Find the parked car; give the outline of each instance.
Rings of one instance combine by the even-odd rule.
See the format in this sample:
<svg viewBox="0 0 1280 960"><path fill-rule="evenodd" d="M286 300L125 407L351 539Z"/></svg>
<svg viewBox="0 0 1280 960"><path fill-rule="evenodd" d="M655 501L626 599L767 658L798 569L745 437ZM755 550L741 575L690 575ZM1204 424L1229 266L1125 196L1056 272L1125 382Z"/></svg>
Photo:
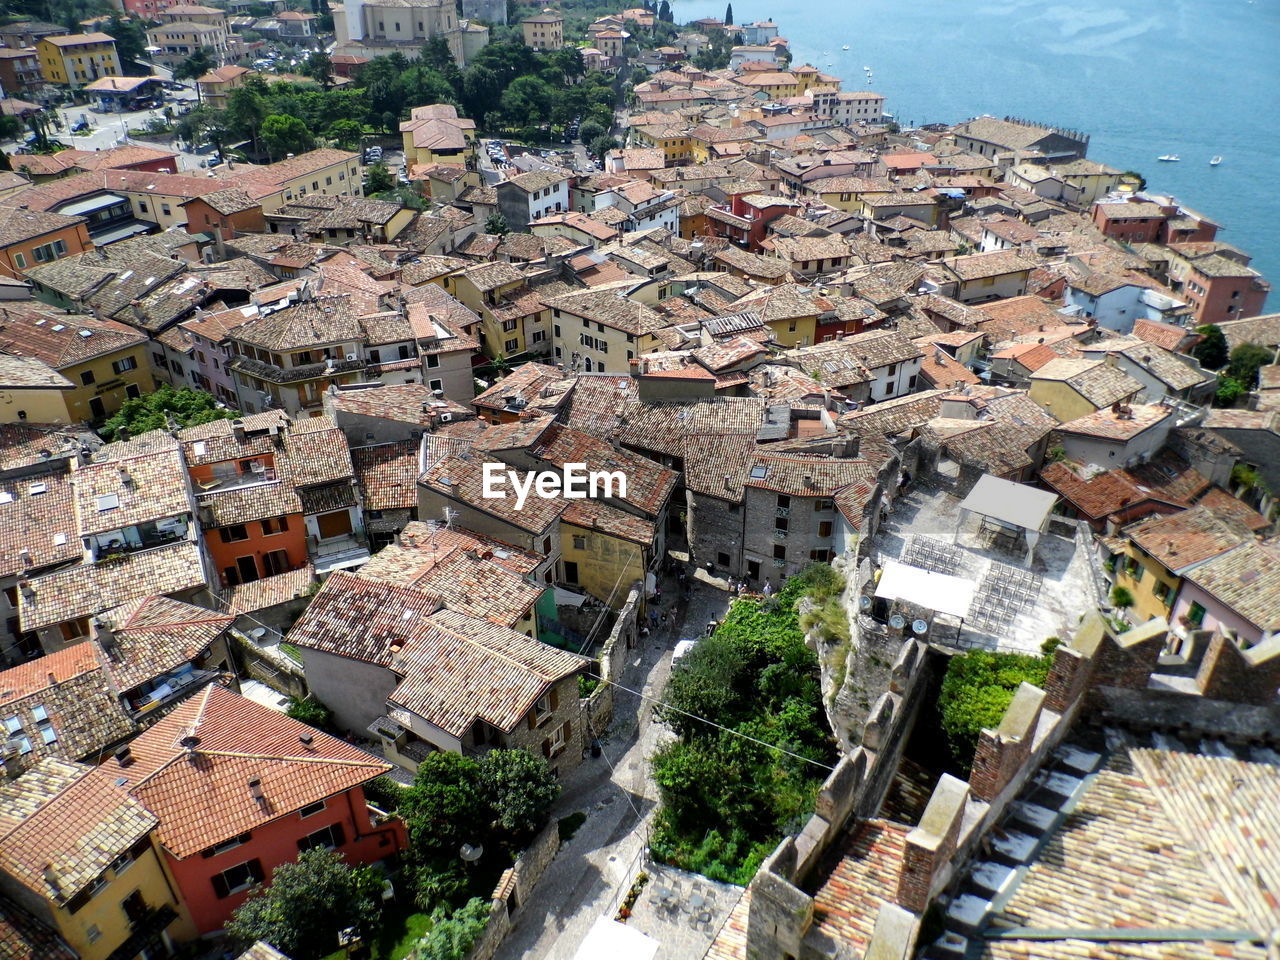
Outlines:
<svg viewBox="0 0 1280 960"><path fill-rule="evenodd" d="M91 128L87 120L81 120L72 125L70 129L72 133L79 133L86 132Z"/></svg>

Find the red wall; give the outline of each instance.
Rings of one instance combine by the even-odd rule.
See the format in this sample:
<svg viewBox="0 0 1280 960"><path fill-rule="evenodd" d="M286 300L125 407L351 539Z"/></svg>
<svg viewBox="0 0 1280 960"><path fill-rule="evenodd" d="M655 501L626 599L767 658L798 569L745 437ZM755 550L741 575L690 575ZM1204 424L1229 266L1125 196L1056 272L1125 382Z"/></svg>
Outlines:
<svg viewBox="0 0 1280 960"><path fill-rule="evenodd" d="M166 854L166 861L200 935L220 930L249 895L248 889L219 900L211 879L223 871L249 860L258 859L268 883L276 866L296 860L299 853L298 840L333 823L341 823L346 841L338 851L350 865L369 864L404 850L407 842L403 822L396 820L375 828L370 821L362 787L357 787L345 793L328 799L326 810L304 819L295 813L257 828L248 843L210 858L196 854L181 860Z"/></svg>

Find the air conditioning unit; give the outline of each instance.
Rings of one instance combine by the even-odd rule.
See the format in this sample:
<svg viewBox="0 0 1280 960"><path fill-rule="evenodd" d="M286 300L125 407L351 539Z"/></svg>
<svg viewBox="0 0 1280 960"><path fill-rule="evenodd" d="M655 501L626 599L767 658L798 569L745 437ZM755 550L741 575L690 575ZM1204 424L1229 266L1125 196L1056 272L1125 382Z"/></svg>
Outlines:
<svg viewBox="0 0 1280 960"><path fill-rule="evenodd" d="M452 413L447 411L440 414L440 422L451 422L452 418Z"/></svg>
<svg viewBox="0 0 1280 960"><path fill-rule="evenodd" d="M351 362L355 361L359 359L359 355L356 353L348 353L345 357L346 361Z"/></svg>

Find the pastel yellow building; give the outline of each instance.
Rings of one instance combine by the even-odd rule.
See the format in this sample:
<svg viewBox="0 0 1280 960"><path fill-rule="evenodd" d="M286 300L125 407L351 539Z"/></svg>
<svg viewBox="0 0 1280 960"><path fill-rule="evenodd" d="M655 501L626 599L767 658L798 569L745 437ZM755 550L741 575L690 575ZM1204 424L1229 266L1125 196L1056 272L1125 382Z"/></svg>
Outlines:
<svg viewBox="0 0 1280 960"><path fill-rule="evenodd" d="M406 161L410 168L415 165L450 164L465 167L473 157L476 125L474 120L458 117L456 108L448 104L436 104L412 108L410 119L400 124Z"/></svg>
<svg viewBox="0 0 1280 960"><path fill-rule="evenodd" d="M73 389L73 384L42 361L32 358L0 354L0 423L67 423L66 394Z"/></svg>
<svg viewBox="0 0 1280 960"><path fill-rule="evenodd" d="M4 421L23 420L34 422L71 423L102 420L119 410L125 400L152 392L155 387L147 354L147 337L127 326L113 321L98 321L88 315L66 314L43 304L31 303L6 307L6 322L0 332L0 353L37 361L69 383L68 388L57 388L56 393L39 391L40 409L27 407L26 391L4 395L14 399L14 405L5 404ZM64 401L60 412L53 400L55 395ZM25 406L16 406L19 398Z"/></svg>
<svg viewBox="0 0 1280 960"><path fill-rule="evenodd" d="M47 82L69 86L77 89L102 77L122 75L114 39L106 33L91 33L46 37L39 40L36 46L41 72Z"/></svg>
<svg viewBox="0 0 1280 960"><path fill-rule="evenodd" d="M18 778L0 787L0 820L5 821L5 842L0 847L0 892L59 935L81 960L106 960L110 957L170 956L176 943L194 937L194 928L162 865L155 843L156 817L126 793L111 771L47 756Z"/></svg>
<svg viewBox="0 0 1280 960"><path fill-rule="evenodd" d="M643 578L653 550L655 531L652 523L598 501L573 501L562 514L560 526L561 552L561 570L565 582L576 585L589 594L600 599L615 610L624 604L631 586Z"/></svg>
<svg viewBox="0 0 1280 960"><path fill-rule="evenodd" d="M526 277L506 261L493 261L476 265L444 278L444 289L481 317L480 334L481 351L491 358L501 356L508 359L531 353L550 353L549 309L528 285Z"/></svg>
<svg viewBox="0 0 1280 960"><path fill-rule="evenodd" d="M666 164L670 166L693 159L693 141L687 131L677 127L658 125L644 125L631 128L630 142L633 147L662 149Z"/></svg>

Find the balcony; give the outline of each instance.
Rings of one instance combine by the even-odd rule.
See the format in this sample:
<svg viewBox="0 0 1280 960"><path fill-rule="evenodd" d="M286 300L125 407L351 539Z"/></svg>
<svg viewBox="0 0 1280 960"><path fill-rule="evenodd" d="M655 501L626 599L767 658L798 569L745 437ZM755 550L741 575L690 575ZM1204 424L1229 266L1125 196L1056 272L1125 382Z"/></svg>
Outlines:
<svg viewBox="0 0 1280 960"><path fill-rule="evenodd" d="M273 467L262 466L261 469L249 469L242 472L230 473L213 477L205 481L195 481L198 497L234 489L272 484L278 482L278 474Z"/></svg>
<svg viewBox="0 0 1280 960"><path fill-rule="evenodd" d="M187 519L183 517L134 525L88 537L86 545L93 562L99 562L109 558L121 558L126 555L171 544L189 539L193 528Z"/></svg>
<svg viewBox="0 0 1280 960"><path fill-rule="evenodd" d="M359 566L368 561L370 552L353 534L319 541L313 537L308 537L308 548L317 574L323 575L337 569L345 569Z"/></svg>
<svg viewBox="0 0 1280 960"><path fill-rule="evenodd" d="M187 664L167 675L129 692L126 696L130 710L135 719L149 713L205 684L215 680L219 675L217 671L195 669ZM152 687L145 692L141 692L148 686Z"/></svg>

